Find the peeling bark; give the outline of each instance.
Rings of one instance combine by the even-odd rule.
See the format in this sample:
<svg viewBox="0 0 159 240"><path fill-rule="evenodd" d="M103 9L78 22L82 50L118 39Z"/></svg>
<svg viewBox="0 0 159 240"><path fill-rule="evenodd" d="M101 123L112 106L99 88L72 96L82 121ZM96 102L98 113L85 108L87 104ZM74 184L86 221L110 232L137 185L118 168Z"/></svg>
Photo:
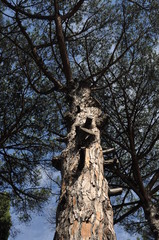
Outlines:
<svg viewBox="0 0 159 240"><path fill-rule="evenodd" d="M63 152L63 161L61 165L62 181L61 195L57 211L57 221L56 232L53 240L63 240L67 239L78 240L96 239L103 240L115 240L116 238L113 226L113 212L108 195L108 184L104 176L104 171L103 167L104 161L103 154L100 142L100 131L97 127L102 120L102 113L98 106L90 95L90 89L86 86L82 86L75 91L74 93L70 116L74 116L74 123L69 127L70 131L68 135L68 144L66 148Z"/></svg>

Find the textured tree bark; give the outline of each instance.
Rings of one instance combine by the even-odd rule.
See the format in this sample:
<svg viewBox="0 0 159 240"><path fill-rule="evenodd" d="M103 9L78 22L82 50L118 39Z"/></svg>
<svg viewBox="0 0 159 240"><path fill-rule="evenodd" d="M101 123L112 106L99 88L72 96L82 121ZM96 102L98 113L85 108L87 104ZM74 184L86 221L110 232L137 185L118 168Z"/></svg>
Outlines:
<svg viewBox="0 0 159 240"><path fill-rule="evenodd" d="M149 223L151 229L154 235L154 239L157 240L159 240L159 213L157 207L155 206L151 203L150 202L149 206L146 211L145 216L147 219Z"/></svg>
<svg viewBox="0 0 159 240"><path fill-rule="evenodd" d="M108 195L108 184L104 176L103 166L104 162L102 150L100 143L100 132L99 127L103 120L102 113L97 104L91 96L89 87L84 85L79 87L72 93L73 95L71 110L69 114L72 124L70 127L70 131L68 135L68 142L67 147L63 152L61 156L61 163L62 183L61 194L57 211L56 234L55 232L54 240L85 240L89 239L104 240L112 240L116 239L115 233L113 227L113 212Z"/></svg>

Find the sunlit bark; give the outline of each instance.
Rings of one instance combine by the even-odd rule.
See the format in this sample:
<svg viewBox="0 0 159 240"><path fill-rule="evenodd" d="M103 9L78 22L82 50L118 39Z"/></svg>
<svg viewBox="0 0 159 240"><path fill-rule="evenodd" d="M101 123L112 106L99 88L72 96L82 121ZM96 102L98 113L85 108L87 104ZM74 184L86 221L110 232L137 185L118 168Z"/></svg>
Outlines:
<svg viewBox="0 0 159 240"><path fill-rule="evenodd" d="M90 90L88 86L80 86L74 93L72 100L73 102L71 110L69 114L72 119L73 124L70 127L70 131L68 135L68 143L67 147L63 152L61 156L62 186L60 199L57 211L57 225L54 240L65 239L101 239L116 239L115 233L113 227L113 213L108 194L108 184L104 176L104 172L103 167L104 161L102 149L100 143L100 127L105 118L102 115L101 111L94 100L90 95Z"/></svg>

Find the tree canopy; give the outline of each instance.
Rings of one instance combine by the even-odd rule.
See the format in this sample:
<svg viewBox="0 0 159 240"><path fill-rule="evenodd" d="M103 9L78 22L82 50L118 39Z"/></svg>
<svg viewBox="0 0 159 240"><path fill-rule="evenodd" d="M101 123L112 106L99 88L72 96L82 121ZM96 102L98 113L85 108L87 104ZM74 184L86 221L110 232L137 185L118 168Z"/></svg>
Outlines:
<svg viewBox="0 0 159 240"><path fill-rule="evenodd" d="M119 162L112 167L105 167L105 174L110 186L123 187L122 195L113 200L115 223L122 222L131 232L134 219L139 218L137 223L133 225L134 230L140 232L141 228L148 225L153 229L155 225L150 219L150 207L158 209L158 141L159 137L158 122L158 54L156 48L158 47L159 5L158 1L132 1L128 0L118 1L100 0L86 1L82 0L64 1L13 1L1 0L0 37L0 80L1 84L0 97L1 101L0 112L0 126L1 130L0 149L0 192L9 192L12 205L17 206L25 221L28 217L28 210L46 201L51 190L49 186L44 189L39 185L42 174L42 169L46 167L50 168L52 158L57 156L66 146L68 133L73 120L68 114L72 97L72 89L77 91L83 82L89 84L91 91L91 95L100 106L103 113L109 115L108 125L103 125L101 133L103 147L115 147L115 156ZM147 220L142 221L143 217Z"/></svg>
<svg viewBox="0 0 159 240"><path fill-rule="evenodd" d="M123 197L117 199L117 202L114 207L115 211L115 223L123 221L129 231L140 232L145 231L148 224L147 220L143 220L146 213L146 204L150 199L158 210L158 120L158 56L154 53L145 53L144 58L131 69L130 73L123 77L120 84L116 83L112 88L111 84L107 93L109 92L110 103L109 108L110 116L110 123L108 128L103 135L103 142L107 142L111 147L115 147L116 151L116 155L121 165L116 165L116 169L109 169L108 178L110 181L110 185L124 186ZM150 238L151 234L149 233L144 234L149 240ZM138 217L139 221L136 221L136 217Z"/></svg>

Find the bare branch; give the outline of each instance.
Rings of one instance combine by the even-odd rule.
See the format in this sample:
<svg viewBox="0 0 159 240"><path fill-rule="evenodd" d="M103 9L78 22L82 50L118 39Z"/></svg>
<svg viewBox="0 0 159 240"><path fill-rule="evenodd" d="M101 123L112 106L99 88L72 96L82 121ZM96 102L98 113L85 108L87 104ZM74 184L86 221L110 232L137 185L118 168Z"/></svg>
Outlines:
<svg viewBox="0 0 159 240"><path fill-rule="evenodd" d="M122 194L123 189L122 188L118 188L112 189L111 190L110 187L108 192L109 196L114 196Z"/></svg>
<svg viewBox="0 0 159 240"><path fill-rule="evenodd" d="M111 149L105 149L103 150L103 154L108 154L114 152L116 150L113 148L109 148Z"/></svg>
<svg viewBox="0 0 159 240"><path fill-rule="evenodd" d="M104 166L108 166L106 167L110 166L114 166L119 164L119 160L115 158L114 159L104 160Z"/></svg>

